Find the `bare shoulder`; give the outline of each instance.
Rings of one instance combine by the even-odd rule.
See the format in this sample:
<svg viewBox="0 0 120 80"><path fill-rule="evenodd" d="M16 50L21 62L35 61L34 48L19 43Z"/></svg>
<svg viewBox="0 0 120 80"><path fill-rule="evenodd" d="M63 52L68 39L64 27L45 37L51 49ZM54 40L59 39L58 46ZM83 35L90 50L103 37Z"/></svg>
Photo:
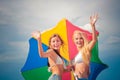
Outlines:
<svg viewBox="0 0 120 80"><path fill-rule="evenodd" d="M53 49L48 49L47 52L49 57L55 57L56 54L55 53Z"/></svg>
<svg viewBox="0 0 120 80"><path fill-rule="evenodd" d="M49 53L53 52L53 49L48 49L47 52Z"/></svg>

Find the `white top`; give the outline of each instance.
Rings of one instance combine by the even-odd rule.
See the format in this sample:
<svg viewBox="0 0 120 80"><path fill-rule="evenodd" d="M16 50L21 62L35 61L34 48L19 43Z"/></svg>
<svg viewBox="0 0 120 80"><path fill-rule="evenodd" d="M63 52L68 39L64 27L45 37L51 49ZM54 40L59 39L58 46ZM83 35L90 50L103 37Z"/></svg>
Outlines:
<svg viewBox="0 0 120 80"><path fill-rule="evenodd" d="M81 51L80 51L75 58L74 62L77 63L79 63L83 61L82 59L82 55Z"/></svg>
<svg viewBox="0 0 120 80"><path fill-rule="evenodd" d="M65 64L60 56L57 55L56 64L55 64L49 67L48 70L50 72L52 67L56 66L57 64L63 64L64 69L66 69L67 67L65 66ZM64 64L63 63L64 63Z"/></svg>
<svg viewBox="0 0 120 80"><path fill-rule="evenodd" d="M57 56L56 63L57 64L63 64L63 62L60 56Z"/></svg>

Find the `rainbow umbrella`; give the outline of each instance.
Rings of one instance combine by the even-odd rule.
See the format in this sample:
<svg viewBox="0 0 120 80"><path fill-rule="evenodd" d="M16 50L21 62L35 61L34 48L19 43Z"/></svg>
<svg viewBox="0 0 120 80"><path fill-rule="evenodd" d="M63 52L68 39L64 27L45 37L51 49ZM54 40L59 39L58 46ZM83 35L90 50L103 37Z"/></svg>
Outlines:
<svg viewBox="0 0 120 80"><path fill-rule="evenodd" d="M92 39L92 36L90 32L86 30L82 29L77 26L74 25L66 19L62 19L56 26L41 33L43 34L41 35L42 41L42 46L45 52L48 48L48 43L49 39L52 34L56 33L60 35L64 42L64 45L61 47L60 52L65 61L65 62L67 66L68 62L74 58L77 52L77 50L72 40L72 36L74 31L77 30L79 30L86 33L87 35L87 39L90 40ZM41 58L39 55L38 51L37 40L33 37L29 39L29 45L30 45L27 59L22 69L21 70L22 76L23 76L25 80L48 80L48 79L51 74L51 72L48 72L48 59L46 58ZM101 73L100 72L107 68L107 65L102 62L99 57L98 52L99 54L98 47L98 42L97 40L96 44L92 50L92 55L90 65L90 74L88 78L90 80L96 80L97 76ZM62 80L74 80L74 77L72 72L65 72L63 75ZM96 32L97 36L99 33L97 30Z"/></svg>

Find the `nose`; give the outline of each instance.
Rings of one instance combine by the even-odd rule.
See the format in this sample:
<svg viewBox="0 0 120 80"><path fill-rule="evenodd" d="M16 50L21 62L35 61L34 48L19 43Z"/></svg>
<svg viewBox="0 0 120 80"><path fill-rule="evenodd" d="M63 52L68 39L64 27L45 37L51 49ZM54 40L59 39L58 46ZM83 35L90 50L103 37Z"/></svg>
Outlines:
<svg viewBox="0 0 120 80"><path fill-rule="evenodd" d="M53 42L56 44L57 44L57 41Z"/></svg>
<svg viewBox="0 0 120 80"><path fill-rule="evenodd" d="M78 41L81 41L81 39L78 39Z"/></svg>

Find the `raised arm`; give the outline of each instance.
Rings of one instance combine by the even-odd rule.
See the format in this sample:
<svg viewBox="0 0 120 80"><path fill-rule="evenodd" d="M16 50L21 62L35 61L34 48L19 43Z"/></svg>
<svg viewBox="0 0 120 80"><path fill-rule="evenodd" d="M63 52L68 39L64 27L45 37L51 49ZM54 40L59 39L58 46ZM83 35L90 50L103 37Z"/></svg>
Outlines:
<svg viewBox="0 0 120 80"><path fill-rule="evenodd" d="M89 44L89 48L91 51L94 46L97 40L96 30L95 25L95 24L98 19L98 14L94 14L96 15L90 16L90 23L92 30L92 40Z"/></svg>
<svg viewBox="0 0 120 80"><path fill-rule="evenodd" d="M32 38L33 36L36 40L37 38L38 44L38 49L40 57L48 57L48 53L43 51L41 39L41 35L40 31L34 31L36 32L32 32Z"/></svg>

